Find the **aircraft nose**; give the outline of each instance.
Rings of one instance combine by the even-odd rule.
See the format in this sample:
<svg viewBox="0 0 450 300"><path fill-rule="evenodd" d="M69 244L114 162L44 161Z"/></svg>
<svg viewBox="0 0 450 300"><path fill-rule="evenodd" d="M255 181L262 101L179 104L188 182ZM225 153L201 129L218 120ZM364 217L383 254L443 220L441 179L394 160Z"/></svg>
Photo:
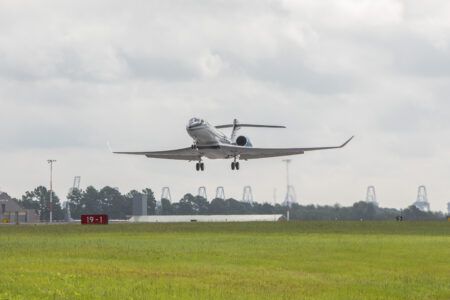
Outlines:
<svg viewBox="0 0 450 300"><path fill-rule="evenodd" d="M186 126L187 130L188 129L192 128L195 124L194 122L190 121Z"/></svg>
<svg viewBox="0 0 450 300"><path fill-rule="evenodd" d="M187 125L187 129L192 129L192 128L200 125L204 122L200 119L196 118L191 118L188 123Z"/></svg>

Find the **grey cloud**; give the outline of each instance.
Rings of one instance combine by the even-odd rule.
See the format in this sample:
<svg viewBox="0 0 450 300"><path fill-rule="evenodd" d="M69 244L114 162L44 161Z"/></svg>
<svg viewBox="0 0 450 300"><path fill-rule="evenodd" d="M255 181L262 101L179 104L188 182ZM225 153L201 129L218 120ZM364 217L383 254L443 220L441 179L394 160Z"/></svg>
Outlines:
<svg viewBox="0 0 450 300"><path fill-rule="evenodd" d="M22 151L26 149L58 149L68 147L92 147L92 143L91 138L87 129L75 124L68 125L63 123L53 124L42 124L42 121L39 127L33 126L23 126L15 129L11 127L5 128L11 133L3 133L2 136L8 142L3 149L5 151Z"/></svg>
<svg viewBox="0 0 450 300"><path fill-rule="evenodd" d="M189 64L186 58L183 60L175 58L156 57L141 55L137 55L122 53L121 55L129 68L130 76L133 77L148 79L173 81L192 80L200 77L199 71L195 65Z"/></svg>
<svg viewBox="0 0 450 300"><path fill-rule="evenodd" d="M408 38L397 38L393 47L394 59L394 65L405 75L411 76L411 75L423 77L450 77L450 51L447 49L438 49L429 41L412 36Z"/></svg>
<svg viewBox="0 0 450 300"><path fill-rule="evenodd" d="M307 66L303 62L290 57L285 57L282 59L273 58L265 60L259 60L252 64L244 66L246 74L252 78L258 78L261 80L271 82L276 84L280 84L289 88L294 88L307 91L311 93L324 94L332 94L346 92L351 90L351 78L345 74L339 74L325 73L313 70Z"/></svg>
<svg viewBox="0 0 450 300"><path fill-rule="evenodd" d="M406 133L416 133L423 128L426 122L433 122L433 112L426 106L420 106L416 104L410 102L406 102L395 106L390 108L380 115L379 124L383 131L391 133L399 134Z"/></svg>
<svg viewBox="0 0 450 300"><path fill-rule="evenodd" d="M443 142L450 132L448 75L450 70L445 20L450 18L447 12L438 5L420 12L422 2L402 1L353 2L307 1L132 2L95 1L89 4L45 1L29 6L14 2L0 4L0 161L0 165L9 172L0 172L0 181L5 189L18 196L28 187L19 178L17 165L38 165L55 152L61 166L59 176L65 176L69 185L75 171L89 178L89 184L115 184L123 189L152 185L157 191L161 186L173 183L175 191L200 185L216 186L224 181L231 196L240 194L243 182L251 178L259 195L271 195L274 187L284 187L283 166L277 159L248 163L239 175L224 177L223 168L228 168L228 162L211 161L204 176L193 176L192 166L182 163L108 155L105 145L107 139L119 150L157 150L188 146L191 142L184 129L187 118L197 115L218 123L227 123L236 117L246 122L281 123L288 125L285 131L244 130L258 145L283 147L335 143L354 133L358 136L344 151L311 154L296 158L293 173L301 174L300 187L302 204L313 198L322 203L335 203L337 194L351 202L359 199L365 185L380 181L381 187L396 192L382 201L384 206L409 204L409 194L417 182L428 182L445 187L449 172L445 165L450 145ZM391 171L406 170L412 165L437 170L428 174ZM328 175L333 188L322 189L323 179ZM30 182L40 182L42 177L30 172ZM448 199L448 192L443 188L436 198ZM408 189L398 188L390 182L400 182ZM425 28L427 19L438 21ZM133 180L122 174L132 174ZM364 171L372 167L376 172Z"/></svg>

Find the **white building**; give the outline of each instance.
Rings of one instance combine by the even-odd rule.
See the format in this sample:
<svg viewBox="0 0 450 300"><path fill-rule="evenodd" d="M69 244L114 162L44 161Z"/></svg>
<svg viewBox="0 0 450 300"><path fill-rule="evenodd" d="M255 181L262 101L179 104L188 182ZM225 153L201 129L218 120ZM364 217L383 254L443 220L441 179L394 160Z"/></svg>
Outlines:
<svg viewBox="0 0 450 300"><path fill-rule="evenodd" d="M274 222L283 220L286 218L282 215L279 214L275 215L163 215L135 216L131 217L128 221L134 223L165 223L200 222Z"/></svg>

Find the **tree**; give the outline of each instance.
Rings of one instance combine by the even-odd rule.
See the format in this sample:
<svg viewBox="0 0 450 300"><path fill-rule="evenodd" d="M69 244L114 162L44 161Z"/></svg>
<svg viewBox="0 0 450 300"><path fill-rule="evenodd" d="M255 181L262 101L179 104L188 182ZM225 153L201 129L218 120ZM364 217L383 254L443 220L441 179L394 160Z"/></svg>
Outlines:
<svg viewBox="0 0 450 300"><path fill-rule="evenodd" d="M192 206L195 213L196 214L207 214L209 210L209 204L207 200L207 199L204 198L199 196L197 196L192 199Z"/></svg>
<svg viewBox="0 0 450 300"><path fill-rule="evenodd" d="M211 214L225 214L227 209L227 204L226 206L225 200L218 198L214 198L209 205L209 210L207 211Z"/></svg>
<svg viewBox="0 0 450 300"><path fill-rule="evenodd" d="M176 214L185 215L195 214L196 211L195 208L194 196L191 194L187 194L181 199L176 207Z"/></svg>
<svg viewBox="0 0 450 300"><path fill-rule="evenodd" d="M174 208L169 200L164 198L165 199L161 199L161 214L164 215L170 215L174 213Z"/></svg>
<svg viewBox="0 0 450 300"><path fill-rule="evenodd" d="M85 214L96 214L101 213L101 204L98 190L96 189L92 186L88 186L83 194L82 203L81 202L82 213Z"/></svg>
<svg viewBox="0 0 450 300"><path fill-rule="evenodd" d="M67 196L68 203L70 208L71 216L72 218L79 219L82 213L83 192L81 189L80 189L75 188L70 190L69 194Z"/></svg>
<svg viewBox="0 0 450 300"><path fill-rule="evenodd" d="M28 191L22 196L22 200L19 202L21 206L27 209L35 209L39 211L40 219L42 221L49 221L50 217L50 190L49 192L45 186L39 186L32 191ZM53 191L52 194L52 204L53 220L64 220L64 215L61 206L59 198Z"/></svg>
<svg viewBox="0 0 450 300"><path fill-rule="evenodd" d="M438 212L434 213L435 212L428 212L422 211L415 206L413 205L402 211L403 215L406 220L426 220L441 219L445 218L443 214Z"/></svg>
<svg viewBox="0 0 450 300"><path fill-rule="evenodd" d="M231 214L242 214L249 213L249 209L251 212L251 205L248 203L238 201L234 199L228 199L224 202L226 202L227 209L226 213Z"/></svg>
<svg viewBox="0 0 450 300"><path fill-rule="evenodd" d="M353 204L353 218L356 219L370 220L374 219L375 213L375 207L372 203L368 203L364 201L361 201Z"/></svg>
<svg viewBox="0 0 450 300"><path fill-rule="evenodd" d="M34 193L34 192L27 191L22 197L22 199L18 201L21 206L26 209L33 209L39 211L41 210L40 200Z"/></svg>
<svg viewBox="0 0 450 300"><path fill-rule="evenodd" d="M154 193L150 188L146 188L142 190L142 193L147 196L147 214L150 215L155 215L156 213L156 200L154 194Z"/></svg>
<svg viewBox="0 0 450 300"><path fill-rule="evenodd" d="M136 191L132 191L125 196L122 195L117 189L107 186L102 188L98 194L99 198L100 206L100 213L108 214L110 218L115 219L125 219L132 214L132 201L135 194L139 197L143 195Z"/></svg>
<svg viewBox="0 0 450 300"><path fill-rule="evenodd" d="M273 206L268 203L265 203L261 205L258 208L258 212L262 214L273 214L274 210Z"/></svg>

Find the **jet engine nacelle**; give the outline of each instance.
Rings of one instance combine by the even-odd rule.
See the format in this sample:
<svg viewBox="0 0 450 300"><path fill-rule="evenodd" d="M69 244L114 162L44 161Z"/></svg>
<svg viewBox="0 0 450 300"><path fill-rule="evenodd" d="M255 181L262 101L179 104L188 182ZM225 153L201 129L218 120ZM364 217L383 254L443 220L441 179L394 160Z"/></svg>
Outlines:
<svg viewBox="0 0 450 300"><path fill-rule="evenodd" d="M241 146L252 147L252 144L249 138L245 136L240 136L238 137L237 137L236 141L236 145Z"/></svg>

